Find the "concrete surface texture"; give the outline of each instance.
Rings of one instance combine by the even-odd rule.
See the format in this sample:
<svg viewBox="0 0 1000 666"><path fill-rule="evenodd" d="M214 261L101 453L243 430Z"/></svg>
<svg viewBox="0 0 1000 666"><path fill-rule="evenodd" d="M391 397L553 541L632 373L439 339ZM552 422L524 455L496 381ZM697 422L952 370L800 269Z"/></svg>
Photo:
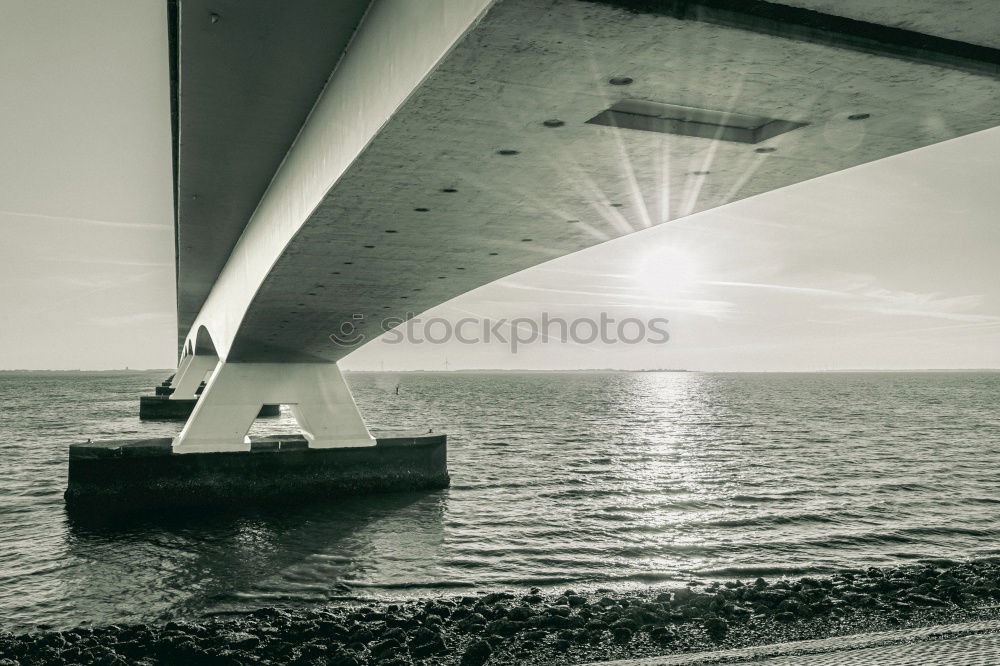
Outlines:
<svg viewBox="0 0 1000 666"><path fill-rule="evenodd" d="M690 666L716 664L749 664L773 666L842 666L877 664L885 666L918 666L939 664L953 666L985 666L1000 663L1000 621L984 621L930 627L761 646L752 648L607 662L601 662L602 666Z"/></svg>
<svg viewBox="0 0 1000 666"><path fill-rule="evenodd" d="M354 348L335 345L328 337L348 321L369 340L380 335L382 318L417 313L513 272L622 235L760 193L1000 124L1000 77L990 73L998 51L987 49L985 66L975 73L949 62L887 56L868 46L849 48L843 39L796 39L794 25L784 37L699 20L677 20L658 10L672 3L505 0L430 0L419 3L375 2L248 223L188 333L205 324L223 361L251 362L336 361ZM772 118L806 125L755 144L596 125L587 121L616 104L631 100ZM990 44L982 19L996 14L995 2L982 0L939 7L929 2L844 3L838 11L853 18L930 30L952 39ZM180 74L181 123L184 127L185 73ZM209 223L191 232L212 244ZM789 3L833 11L829 3ZM653 11L629 11L618 4L641 6ZM253 11L253 2L226 12ZM180 160L180 183L190 182Z"/></svg>
<svg viewBox="0 0 1000 666"><path fill-rule="evenodd" d="M370 0L296 0L294 12L282 3L254 2L251 10L240 0L186 0L176 5L177 20L184 39L176 69L183 86L176 129L177 193L177 300L179 336L183 340L236 242L367 9Z"/></svg>
<svg viewBox="0 0 1000 666"><path fill-rule="evenodd" d="M783 4L914 31L926 34L988 47L1000 48L1000 32L996 29L1000 22L1000 3L977 0L949 0L945 3L938 0L779 0Z"/></svg>

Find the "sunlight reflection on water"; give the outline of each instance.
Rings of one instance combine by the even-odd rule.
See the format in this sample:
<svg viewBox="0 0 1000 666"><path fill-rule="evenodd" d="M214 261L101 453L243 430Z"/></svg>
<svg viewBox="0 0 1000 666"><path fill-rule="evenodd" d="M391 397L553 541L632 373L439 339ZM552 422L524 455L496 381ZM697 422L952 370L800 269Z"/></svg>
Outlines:
<svg viewBox="0 0 1000 666"><path fill-rule="evenodd" d="M0 375L4 454L0 475L0 628L23 629L42 622L57 625L189 616L275 604L311 604L369 595L396 596L518 585L593 587L712 577L793 574L935 557L959 558L997 553L999 485L994 472L1000 459L1000 374L846 374L756 375L682 373L452 374L354 374L348 378L373 429L417 429L448 433L452 488L439 492L345 499L294 509L183 514L166 507L161 514L129 522L69 519L63 509L67 443L75 440L174 435L181 424L138 422L136 397L163 379L157 374ZM295 429L288 413L254 425L257 433Z"/></svg>

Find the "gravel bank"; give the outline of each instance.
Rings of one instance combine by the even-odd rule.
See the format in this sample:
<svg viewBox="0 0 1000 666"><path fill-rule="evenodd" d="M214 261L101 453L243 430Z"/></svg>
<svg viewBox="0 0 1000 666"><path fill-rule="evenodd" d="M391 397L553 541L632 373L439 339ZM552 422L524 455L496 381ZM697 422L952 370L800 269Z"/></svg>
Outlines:
<svg viewBox="0 0 1000 666"><path fill-rule="evenodd" d="M417 601L335 606L312 610L265 608L241 617L200 621L123 625L18 635L0 632L0 666L87 664L110 666L173 664L215 665L288 664L315 666L365 666L564 664L748 646L777 642L999 617L1000 560L992 560L847 571L825 578L735 581L652 588L643 591L542 594L536 589Z"/></svg>

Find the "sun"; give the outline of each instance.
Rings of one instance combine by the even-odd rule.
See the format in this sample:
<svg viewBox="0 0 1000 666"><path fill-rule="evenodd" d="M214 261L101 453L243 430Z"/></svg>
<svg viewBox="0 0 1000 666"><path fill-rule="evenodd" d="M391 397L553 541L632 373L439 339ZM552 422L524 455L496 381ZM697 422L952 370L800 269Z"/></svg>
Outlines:
<svg viewBox="0 0 1000 666"><path fill-rule="evenodd" d="M687 244L679 245L671 244L656 247L649 250L638 263L634 271L633 276L637 286L649 295L661 298L679 297L689 293L702 282L702 263L697 251Z"/></svg>

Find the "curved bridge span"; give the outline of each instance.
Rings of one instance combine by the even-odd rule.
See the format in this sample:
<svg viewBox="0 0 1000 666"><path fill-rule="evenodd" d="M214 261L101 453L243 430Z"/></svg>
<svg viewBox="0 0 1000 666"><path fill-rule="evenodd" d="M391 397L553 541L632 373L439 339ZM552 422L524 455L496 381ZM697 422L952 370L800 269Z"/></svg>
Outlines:
<svg viewBox="0 0 1000 666"><path fill-rule="evenodd" d="M178 267L179 398L213 372L192 416L173 446L176 452L248 450L244 435L262 403L291 403L311 447L359 446L373 443L335 363L350 351L328 337L349 321L368 339L378 338L382 318L417 313L514 272L592 245L727 203L1000 124L1000 39L987 28L1000 23L1000 6L985 0L945 8L934 2L667 0L300 0L292 5L255 0L171 0Z"/></svg>

